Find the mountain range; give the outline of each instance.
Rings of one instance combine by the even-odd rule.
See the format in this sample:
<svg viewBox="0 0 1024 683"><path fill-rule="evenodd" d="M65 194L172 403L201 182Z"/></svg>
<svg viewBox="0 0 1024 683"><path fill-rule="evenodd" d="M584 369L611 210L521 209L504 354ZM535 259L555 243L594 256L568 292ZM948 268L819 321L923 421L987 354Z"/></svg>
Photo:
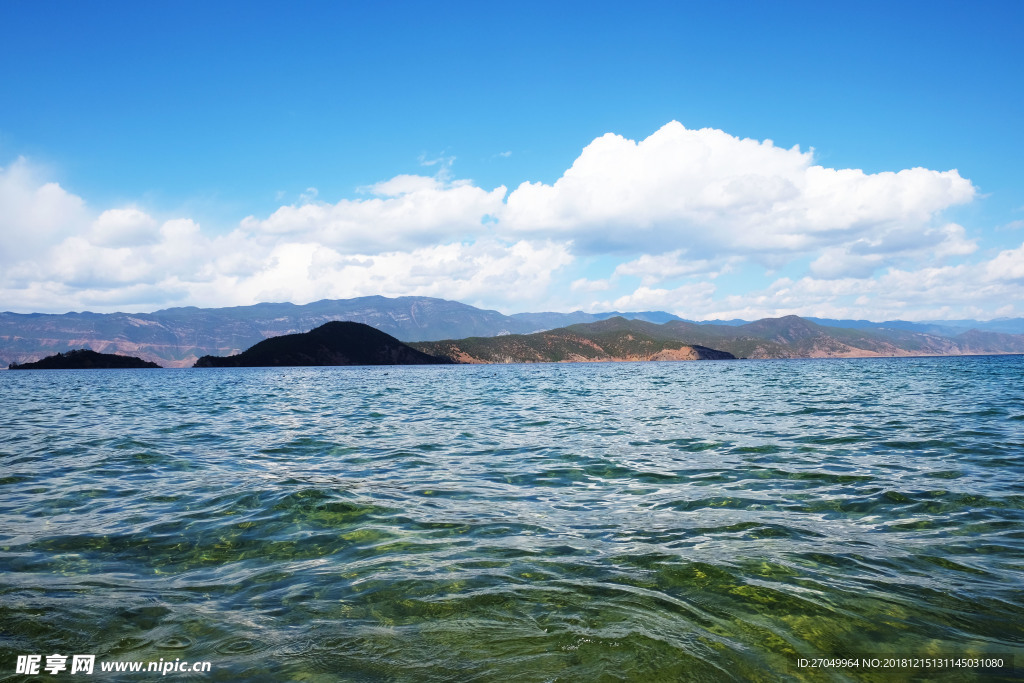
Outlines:
<svg viewBox="0 0 1024 683"><path fill-rule="evenodd" d="M0 368L12 362L23 363L72 348L89 347L97 351L138 356L168 367L188 367L204 355L226 356L239 353L266 338L305 332L331 321L341 320L365 323L405 342L535 332L576 323L592 322L616 316L661 322L680 318L664 312L550 313L525 313L506 315L453 301L427 297L397 297L370 296L343 300L324 300L302 305L287 303L264 303L248 306L217 308L180 307L148 313L90 313L40 314L0 313Z"/></svg>
<svg viewBox="0 0 1024 683"><path fill-rule="evenodd" d="M308 304L270 303L224 308L172 308L149 313L93 313L39 314L0 313L0 366L34 361L51 354L84 347L100 352L132 355L169 367L189 367L202 355L234 355L269 337L305 332L336 319L365 323L405 342L418 342L522 335L601 322L614 328L626 320L651 326L631 331L687 346L697 345L728 352L739 357L802 357L808 355L909 355L1024 352L1024 318L984 321L880 322L797 318L793 316L750 322L737 320L696 323L662 311L585 313L523 313L508 315L438 298L372 296L343 300L324 300ZM815 327L799 333L797 319ZM594 334L603 334L606 328L598 327Z"/></svg>
<svg viewBox="0 0 1024 683"><path fill-rule="evenodd" d="M658 325L644 321L616 317L602 321L582 324L526 335L504 335L496 337L479 337L431 342L412 342L411 346L428 354L460 363L513 363L690 360L724 360L737 358L731 353L692 343L668 330L667 324Z"/></svg>
<svg viewBox="0 0 1024 683"><path fill-rule="evenodd" d="M972 330L953 337L901 330L850 329L825 326L794 315L736 325L700 324L678 320L658 324L619 317L532 334L412 343L413 347L430 354L468 363L587 361L598 360L666 360L744 358L756 359L988 354L993 353L1024 353L1024 336Z"/></svg>

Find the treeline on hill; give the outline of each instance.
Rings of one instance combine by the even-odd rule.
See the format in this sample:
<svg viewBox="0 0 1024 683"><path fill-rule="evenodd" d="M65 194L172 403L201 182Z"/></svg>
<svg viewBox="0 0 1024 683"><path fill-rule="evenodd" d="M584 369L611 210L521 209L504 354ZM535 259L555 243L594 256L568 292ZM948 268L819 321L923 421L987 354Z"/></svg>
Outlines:
<svg viewBox="0 0 1024 683"><path fill-rule="evenodd" d="M942 336L904 330L849 329L823 326L795 315L738 325L697 324L684 321L670 321L660 325L640 320L629 320L619 317L527 335L509 335L414 343L414 347L431 354L471 363L613 360L647 360L664 351L689 346L701 358L730 357L759 359L928 355L952 355L968 353L1024 353L1024 336L988 332L966 333L954 339Z"/></svg>

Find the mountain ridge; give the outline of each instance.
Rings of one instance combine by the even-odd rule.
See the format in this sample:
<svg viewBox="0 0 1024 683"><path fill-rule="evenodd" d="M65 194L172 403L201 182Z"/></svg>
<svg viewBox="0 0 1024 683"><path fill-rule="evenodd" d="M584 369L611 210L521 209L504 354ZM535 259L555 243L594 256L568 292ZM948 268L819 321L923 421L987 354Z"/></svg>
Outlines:
<svg viewBox="0 0 1024 683"><path fill-rule="evenodd" d="M525 335L505 335L497 337L474 337L458 340L447 340L432 342L412 342L411 346L424 352L460 363L480 364L491 363L536 363L632 361L731 360L736 357L727 352L697 344L686 343L682 340L650 333L650 329L661 327L655 324L639 320L627 321L634 324L622 328L616 321L626 321L622 316L603 321L577 324L562 328Z"/></svg>
<svg viewBox="0 0 1024 683"><path fill-rule="evenodd" d="M613 313L525 313L507 316L495 310L479 309L464 303L428 297L395 297L372 296L340 300L322 300L305 304L263 302L255 305L218 308L174 307L147 313L108 313L75 312L62 314L0 312L0 368L12 362L25 362L86 345L97 351L133 355L170 367L189 367L202 355L234 355L267 338L308 331L329 321L344 320L368 324L403 341L412 341L535 332L573 322L596 321ZM642 312L625 314L669 319L678 317L664 312Z"/></svg>
<svg viewBox="0 0 1024 683"><path fill-rule="evenodd" d="M535 334L412 343L413 347L435 355L442 355L461 362L480 363L509 362L553 362L607 360L674 360L729 357L759 359L786 358L843 358L1024 353L1024 336L972 331L953 339L920 333L901 332L897 343L878 332L827 327L796 316L785 316L781 318L768 318L741 325L702 325L680 321L658 324L618 317L591 323L576 324ZM725 355L682 357L683 347ZM679 349L679 358L657 357L657 353L667 349Z"/></svg>
<svg viewBox="0 0 1024 683"><path fill-rule="evenodd" d="M694 322L663 311L585 313L581 311L504 314L458 302L428 297L396 297L371 296L340 300L322 300L306 304L270 303L220 308L174 307L147 313L0 313L0 367L27 362L70 349L88 347L98 352L135 356L168 367L190 367L201 355L234 355L269 337L305 332L332 320L348 320L370 325L405 342L447 340L532 333L579 324L590 324L620 317L653 324L672 325L690 331L690 341L714 349L716 340L740 336L746 340L734 347L747 354L755 352L790 357L794 350L781 347L779 340L759 339L757 329L744 327L753 323L739 320ZM849 321L802 318L813 323L836 322L839 329L854 330L870 339L869 349L847 344L849 353L879 353L954 354L968 349L973 353L1019 353L1018 334L1006 330L1024 329L1024 319L1001 319L964 328L967 321L950 321L949 326L932 323ZM828 333L842 344L849 333ZM956 340L972 328L983 334ZM813 345L801 342L797 346L814 353Z"/></svg>

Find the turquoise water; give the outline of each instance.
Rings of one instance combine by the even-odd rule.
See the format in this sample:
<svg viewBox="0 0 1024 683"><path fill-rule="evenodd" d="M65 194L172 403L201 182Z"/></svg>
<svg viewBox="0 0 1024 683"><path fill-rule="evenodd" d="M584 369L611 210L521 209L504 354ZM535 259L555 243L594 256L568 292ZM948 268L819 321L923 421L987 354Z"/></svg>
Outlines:
<svg viewBox="0 0 1024 683"><path fill-rule="evenodd" d="M188 680L416 681L765 680L965 680L1021 676L1024 649L1024 357L485 366L0 372L0 680L14 680L17 654L96 654L101 661L208 660L213 668ZM800 668L797 659L840 654L948 657L1016 655L1017 671L870 669L840 672Z"/></svg>

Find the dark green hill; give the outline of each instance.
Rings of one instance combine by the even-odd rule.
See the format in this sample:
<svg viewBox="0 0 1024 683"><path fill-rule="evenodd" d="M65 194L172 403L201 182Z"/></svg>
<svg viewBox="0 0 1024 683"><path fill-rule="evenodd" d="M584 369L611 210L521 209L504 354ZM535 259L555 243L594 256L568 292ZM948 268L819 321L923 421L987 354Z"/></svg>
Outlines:
<svg viewBox="0 0 1024 683"><path fill-rule="evenodd" d="M663 312L603 313L518 313L510 315L435 298L370 296L343 300L324 300L307 304L269 303L216 309L172 308L149 313L110 313L24 314L0 312L0 365L29 362L80 345L104 352L138 356L166 367L190 367L200 356L236 354L265 339L305 331L336 319L365 323L406 342L529 334L554 328L608 321L612 328L629 320L646 321L651 327L636 328L654 336L728 351L739 357L770 358L839 355L953 355L967 353L1019 353L1024 339L1018 333L1024 330L1024 318L983 322L965 320L925 323L785 318L768 319L750 323L740 320L718 321L696 324Z"/></svg>
<svg viewBox="0 0 1024 683"><path fill-rule="evenodd" d="M362 322L406 342L532 332L613 316L609 313L526 313L509 316L457 302L427 297L396 297L371 296L340 300L324 300L302 305L287 303L270 303L224 308L173 307L150 313L112 313L20 314L0 311L0 363L30 361L82 343L103 351L135 354L169 367L188 367L205 354L224 356L238 353L267 338L306 331L333 320ZM675 316L662 312L623 313L623 317L641 317L662 322Z"/></svg>
<svg viewBox="0 0 1024 683"><path fill-rule="evenodd" d="M267 338L309 330L332 320L346 320L370 325L405 342L536 333L545 330L618 318L666 324L686 342L726 350L740 357L762 358L852 354L869 355L992 353L1018 353L1022 342L1015 333L1024 332L1024 318L983 322L965 320L925 323L811 319L772 319L750 323L741 320L711 321L697 325L665 312L599 313L518 313L510 315L435 298L370 296L343 300L324 300L306 304L270 303L224 308L171 308L149 313L112 313L20 314L0 311L0 364L31 361L72 347L85 345L102 352L136 355L166 367L189 367L202 355L233 355ZM961 337L973 328L979 332ZM666 337L664 330L654 336Z"/></svg>
<svg viewBox="0 0 1024 683"><path fill-rule="evenodd" d="M225 357L205 356L199 358L194 367L263 367L308 366L445 364L453 361L432 356L412 348L387 334L362 323L334 321L320 326L308 332L274 337L260 342L240 354Z"/></svg>
<svg viewBox="0 0 1024 683"><path fill-rule="evenodd" d="M824 326L796 316L787 316L780 318L769 318L739 325L697 325L673 321L662 326L675 336L729 351L741 358L796 358L934 355L955 354L959 352L955 343L948 338L905 330L851 329Z"/></svg>
<svg viewBox="0 0 1024 683"><path fill-rule="evenodd" d="M665 334L665 326L638 320L629 321L619 317L592 323L583 323L549 331L525 335L505 335L498 337L473 337L465 339L413 343L415 348L459 362L474 363L557 362L685 360L732 359L732 354L700 345L684 343L671 334Z"/></svg>
<svg viewBox="0 0 1024 683"><path fill-rule="evenodd" d="M543 362L601 360L634 360L714 358L716 353L732 357L761 359L936 355L954 355L964 353L1018 353L1024 350L1024 336L974 331L952 338L900 329L852 329L823 326L795 315L740 324L700 324L679 320L659 324L617 317L533 334L417 343L415 347L426 352L449 357L460 362ZM692 354L683 348L694 349Z"/></svg>
<svg viewBox="0 0 1024 683"><path fill-rule="evenodd" d="M112 354L105 354L86 349L80 349L52 355L35 362L21 364L11 363L8 368L12 370L55 369L113 369L136 368L160 368L156 363L145 361L139 358Z"/></svg>

